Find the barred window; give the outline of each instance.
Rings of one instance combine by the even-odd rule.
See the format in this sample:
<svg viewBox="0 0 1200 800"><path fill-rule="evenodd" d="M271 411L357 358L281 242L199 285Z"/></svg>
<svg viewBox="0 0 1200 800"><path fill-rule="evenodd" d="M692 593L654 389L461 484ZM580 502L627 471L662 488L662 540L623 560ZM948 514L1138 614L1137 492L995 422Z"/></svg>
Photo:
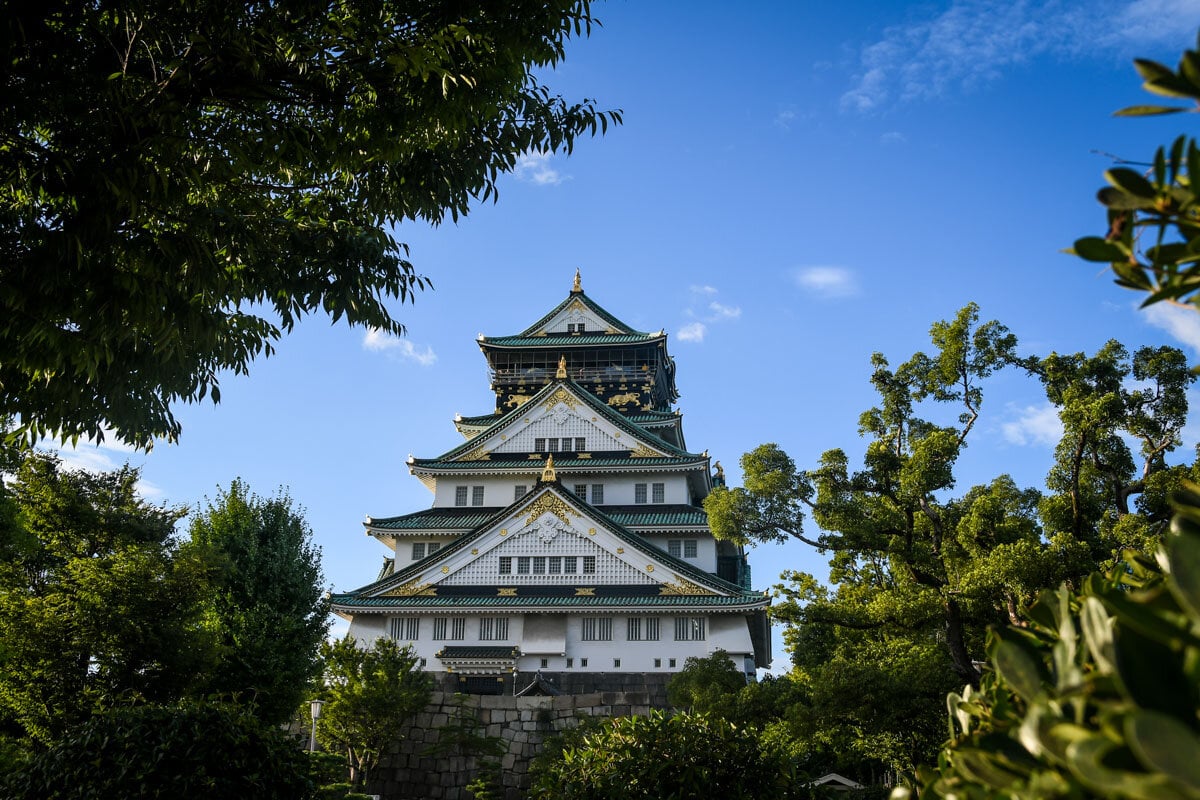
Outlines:
<svg viewBox="0 0 1200 800"><path fill-rule="evenodd" d="M558 452L558 446L559 442L558 438L551 437L547 441L547 452Z"/></svg>
<svg viewBox="0 0 1200 800"><path fill-rule="evenodd" d="M684 558L697 558L697 541L689 539L683 541L684 549Z"/></svg>
<svg viewBox="0 0 1200 800"><path fill-rule="evenodd" d="M580 499L587 500L587 484L574 484L574 492Z"/></svg>
<svg viewBox="0 0 1200 800"><path fill-rule="evenodd" d="M705 640L705 618L701 617L677 617L675 620L675 641L701 641Z"/></svg>
<svg viewBox="0 0 1200 800"><path fill-rule="evenodd" d="M627 619L627 641L659 641L659 618L651 617L642 618L638 617L632 617Z"/></svg>
<svg viewBox="0 0 1200 800"><path fill-rule="evenodd" d="M517 574L530 574L530 564L531 558L527 556L522 556L517 558Z"/></svg>
<svg viewBox="0 0 1200 800"><path fill-rule="evenodd" d="M596 571L596 556L583 556L582 558L583 562L582 569L582 574L594 574Z"/></svg>
<svg viewBox="0 0 1200 800"><path fill-rule="evenodd" d="M465 618L459 617L453 618L437 617L433 619L432 636L433 641L444 641L449 640L460 641L465 638Z"/></svg>
<svg viewBox="0 0 1200 800"><path fill-rule="evenodd" d="M543 437L539 437L535 439L535 443L534 450L537 452L546 452L546 439Z"/></svg>
<svg viewBox="0 0 1200 800"><path fill-rule="evenodd" d="M627 619L627 641L638 641L642 640L642 619L637 617Z"/></svg>
<svg viewBox="0 0 1200 800"><path fill-rule="evenodd" d="M429 542L427 549L427 554L431 555L435 552L440 549L442 543L436 542Z"/></svg>
<svg viewBox="0 0 1200 800"><path fill-rule="evenodd" d="M396 617L391 619L390 623L390 628L391 638L398 641L418 641L420 617Z"/></svg>
<svg viewBox="0 0 1200 800"><path fill-rule="evenodd" d="M503 557L499 557L499 574L512 574L512 557Z"/></svg>
<svg viewBox="0 0 1200 800"><path fill-rule="evenodd" d="M527 485L516 485L514 488L514 502L520 500L527 492Z"/></svg>
<svg viewBox="0 0 1200 800"><path fill-rule="evenodd" d="M460 641L465 639L465 627L466 617L457 617L451 619L451 628L449 640Z"/></svg>
<svg viewBox="0 0 1200 800"><path fill-rule="evenodd" d="M474 506L484 506L484 486L472 486L472 497L471 504Z"/></svg>
<svg viewBox="0 0 1200 800"><path fill-rule="evenodd" d="M577 557L573 556L563 556L563 574L575 574L577 570Z"/></svg>
<svg viewBox="0 0 1200 800"><path fill-rule="evenodd" d="M604 503L604 484L592 484L591 489L592 495L592 499L591 501L593 505L600 505Z"/></svg>
<svg viewBox="0 0 1200 800"><path fill-rule="evenodd" d="M412 545L412 560L416 561L425 557L425 543L421 542L414 542Z"/></svg>
<svg viewBox="0 0 1200 800"><path fill-rule="evenodd" d="M542 556L533 556L533 574L546 574L546 557Z"/></svg>
<svg viewBox="0 0 1200 800"><path fill-rule="evenodd" d="M468 490L468 486L456 486L455 491L455 506L467 506Z"/></svg>
<svg viewBox="0 0 1200 800"><path fill-rule="evenodd" d="M612 619L605 617L588 617L581 620L581 639L584 641L612 641Z"/></svg>
<svg viewBox="0 0 1200 800"><path fill-rule="evenodd" d="M586 450L586 441L585 437L575 437L574 444L576 452Z"/></svg>
<svg viewBox="0 0 1200 800"><path fill-rule="evenodd" d="M560 574L562 571L562 557L558 556L551 556L548 560L548 574Z"/></svg>
<svg viewBox="0 0 1200 800"><path fill-rule="evenodd" d="M635 491L634 502L637 504L645 504L647 501L647 485L644 483L639 483L634 486Z"/></svg>
<svg viewBox="0 0 1200 800"><path fill-rule="evenodd" d="M432 639L435 641L443 641L447 639L447 626L448 620L444 617L438 617L433 619Z"/></svg>
<svg viewBox="0 0 1200 800"><path fill-rule="evenodd" d="M660 620L656 617L648 617L645 621L646 634L645 639L648 641L658 641L660 638L659 628L660 630Z"/></svg>
<svg viewBox="0 0 1200 800"><path fill-rule="evenodd" d="M502 641L508 639L508 618L504 617L484 617L480 619L479 637L480 641Z"/></svg>
<svg viewBox="0 0 1200 800"><path fill-rule="evenodd" d="M681 540L668 540L668 554L676 558L681 557L682 553Z"/></svg>
<svg viewBox="0 0 1200 800"><path fill-rule="evenodd" d="M665 483L652 483L652 497L651 499L652 503L660 504L665 502Z"/></svg>

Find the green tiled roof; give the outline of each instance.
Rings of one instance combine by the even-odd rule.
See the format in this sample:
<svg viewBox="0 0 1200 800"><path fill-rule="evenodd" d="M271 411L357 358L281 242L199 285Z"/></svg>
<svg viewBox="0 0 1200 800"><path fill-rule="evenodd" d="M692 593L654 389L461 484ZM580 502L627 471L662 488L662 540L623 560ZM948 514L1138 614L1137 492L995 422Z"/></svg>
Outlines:
<svg viewBox="0 0 1200 800"><path fill-rule="evenodd" d="M625 458L560 459L556 458L554 463L556 470L584 470L590 467L641 467L650 468L703 463L706 457L693 455L689 457ZM494 458L478 461L460 461L440 459L412 459L410 466L433 470L446 470L490 468L501 467L511 469L517 467L528 466L530 470L541 471L544 465L543 461L531 459L521 453L515 459Z"/></svg>
<svg viewBox="0 0 1200 800"><path fill-rule="evenodd" d="M456 424L468 426L478 426L487 427L502 419L506 415L493 413L484 415L472 416L460 416L460 419L455 420Z"/></svg>
<svg viewBox="0 0 1200 800"><path fill-rule="evenodd" d="M673 411L639 411L639 412L627 415L626 418L630 421L639 424L676 421L680 415Z"/></svg>
<svg viewBox="0 0 1200 800"><path fill-rule="evenodd" d="M436 507L408 514L384 518L372 518L363 526L383 530L474 529L504 509L495 507L472 507L458 508ZM596 507L619 524L627 527L676 525L699 526L707 524L707 518L703 508L683 505L658 506L650 505L601 507Z"/></svg>
<svg viewBox="0 0 1200 800"><path fill-rule="evenodd" d="M514 658L519 654L519 648L514 646L444 646L436 655L440 659L491 659Z"/></svg>
<svg viewBox="0 0 1200 800"><path fill-rule="evenodd" d="M615 329L633 333L639 333L630 326L618 319L581 291L571 291L566 298L535 323L523 331L518 336L525 337L531 336L536 333L555 316L578 299L587 308L606 322Z"/></svg>
<svg viewBox="0 0 1200 800"><path fill-rule="evenodd" d="M559 349L584 346L619 344L630 344L651 343L665 340L667 335L658 333L650 334L641 333L627 334L605 334L597 332L580 335L554 334L543 336L517 336L487 337L477 340L481 347L522 347Z"/></svg>
<svg viewBox="0 0 1200 800"><path fill-rule="evenodd" d="M381 609L394 608L538 608L634 607L641 608L685 608L710 607L729 608L766 606L769 600L764 593L746 592L731 596L703 595L680 595L613 597L578 596L562 597L503 597L491 596L469 597L444 597L419 595L404 597L363 597L354 593L334 594L329 598L333 606L349 609L377 608Z"/></svg>

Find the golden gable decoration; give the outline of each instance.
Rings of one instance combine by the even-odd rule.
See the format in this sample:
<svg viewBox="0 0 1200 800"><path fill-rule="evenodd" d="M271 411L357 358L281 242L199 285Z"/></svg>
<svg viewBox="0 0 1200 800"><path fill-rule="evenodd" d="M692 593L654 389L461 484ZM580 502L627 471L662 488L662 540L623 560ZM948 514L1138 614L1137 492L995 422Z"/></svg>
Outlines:
<svg viewBox="0 0 1200 800"><path fill-rule="evenodd" d="M544 513L549 512L555 515L564 523L569 524L568 514L579 516L581 515L552 493L546 493L534 501L527 509L529 513L525 521L526 525L530 524Z"/></svg>
<svg viewBox="0 0 1200 800"><path fill-rule="evenodd" d="M660 588L660 596L690 596L713 595L715 593L684 579L677 575L675 575L676 582L664 582Z"/></svg>
<svg viewBox="0 0 1200 800"><path fill-rule="evenodd" d="M568 409L573 410L577 407L578 401L572 394L563 388L560 388L547 399L545 406L547 410L554 408L557 404L562 403L566 405Z"/></svg>
<svg viewBox="0 0 1200 800"><path fill-rule="evenodd" d="M419 579L415 579L383 594L383 597L436 596L436 589L431 587L431 584L427 582L422 583Z"/></svg>
<svg viewBox="0 0 1200 800"><path fill-rule="evenodd" d="M463 461L473 461L490 460L490 450L482 446L460 456L458 460Z"/></svg>
<svg viewBox="0 0 1200 800"><path fill-rule="evenodd" d="M654 458L661 457L661 454L643 444L638 444L635 448L630 451L630 458Z"/></svg>

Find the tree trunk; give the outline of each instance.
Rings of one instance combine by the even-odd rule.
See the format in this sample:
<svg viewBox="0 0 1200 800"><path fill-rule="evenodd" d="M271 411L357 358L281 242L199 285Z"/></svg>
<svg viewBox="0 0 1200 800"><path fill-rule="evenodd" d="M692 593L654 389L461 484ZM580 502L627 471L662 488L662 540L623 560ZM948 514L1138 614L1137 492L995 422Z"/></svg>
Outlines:
<svg viewBox="0 0 1200 800"><path fill-rule="evenodd" d="M953 668L960 678L974 688L978 688L981 675L980 671L974 664L966 647L963 630L964 625L957 601L952 598L947 598L944 603L946 628L945 629L947 645L952 659Z"/></svg>

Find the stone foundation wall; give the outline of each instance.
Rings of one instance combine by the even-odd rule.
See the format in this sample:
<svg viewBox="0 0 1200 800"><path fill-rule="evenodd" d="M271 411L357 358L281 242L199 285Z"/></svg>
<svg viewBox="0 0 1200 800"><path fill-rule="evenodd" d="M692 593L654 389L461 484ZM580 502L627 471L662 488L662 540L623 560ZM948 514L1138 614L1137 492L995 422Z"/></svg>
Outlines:
<svg viewBox="0 0 1200 800"><path fill-rule="evenodd" d="M563 672L541 671L540 677L561 694L589 694L599 692L636 692L645 693L651 706L658 708L668 708L666 685L674 673L602 672ZM513 695L527 687L536 680L536 674L520 674L494 678L490 677L477 679L486 683L495 683L495 694ZM434 676L436 688L447 693L476 693L466 681L472 680L452 673L442 673Z"/></svg>
<svg viewBox="0 0 1200 800"><path fill-rule="evenodd" d="M478 721L478 734L499 738L505 746L505 754L500 756L502 796L507 800L523 798L529 785L529 764L546 738L576 725L581 718L641 715L665 705L665 681L660 702L652 702L648 691L601 691L553 696L514 697L511 692L503 695L457 695L443 691L435 692L429 707L415 718L406 736L394 746L371 777L367 792L379 794L382 800L469 800L471 794L464 789L480 772L476 758L456 752L450 727L456 718L473 717Z"/></svg>

